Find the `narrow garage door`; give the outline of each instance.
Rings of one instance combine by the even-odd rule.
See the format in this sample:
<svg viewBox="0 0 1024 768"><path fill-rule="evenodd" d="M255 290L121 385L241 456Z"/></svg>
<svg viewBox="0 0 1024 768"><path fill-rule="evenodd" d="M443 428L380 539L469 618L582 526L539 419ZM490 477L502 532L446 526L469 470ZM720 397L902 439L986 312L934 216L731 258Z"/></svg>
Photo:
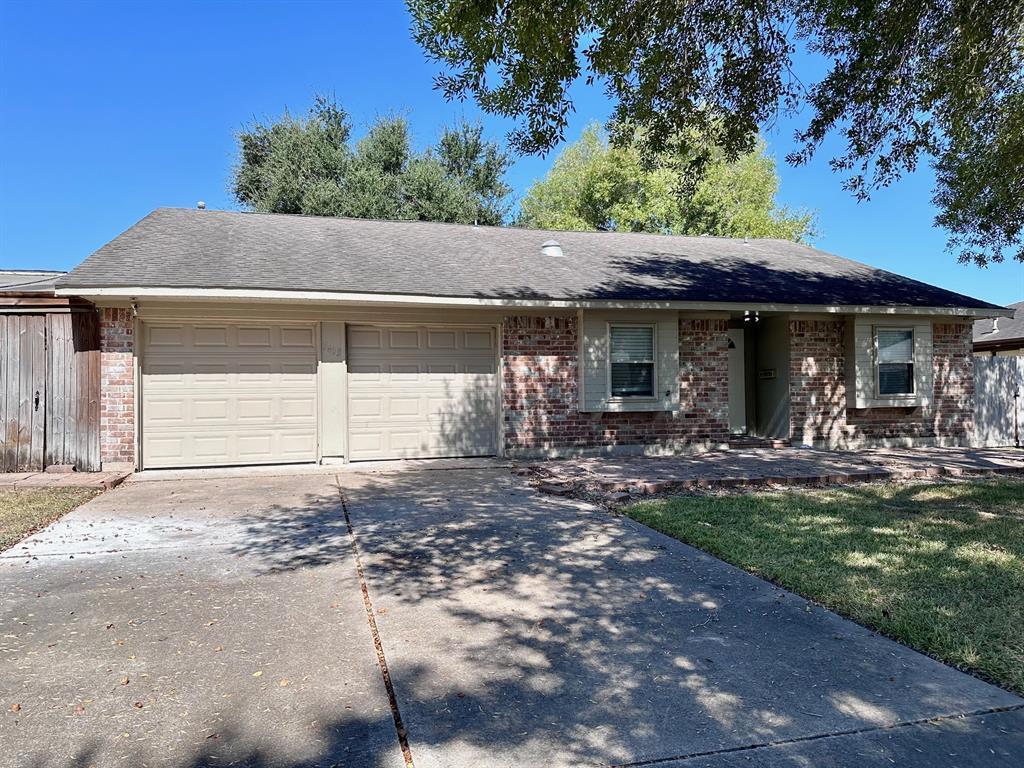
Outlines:
<svg viewBox="0 0 1024 768"><path fill-rule="evenodd" d="M147 322L143 325L144 339L142 362L142 461L146 468L314 461L317 457L317 353L313 325L228 324L212 323L180 324Z"/></svg>
<svg viewBox="0 0 1024 768"><path fill-rule="evenodd" d="M351 460L493 455L497 450L498 390L496 331L492 328L350 326L348 335L349 405L349 451Z"/></svg>

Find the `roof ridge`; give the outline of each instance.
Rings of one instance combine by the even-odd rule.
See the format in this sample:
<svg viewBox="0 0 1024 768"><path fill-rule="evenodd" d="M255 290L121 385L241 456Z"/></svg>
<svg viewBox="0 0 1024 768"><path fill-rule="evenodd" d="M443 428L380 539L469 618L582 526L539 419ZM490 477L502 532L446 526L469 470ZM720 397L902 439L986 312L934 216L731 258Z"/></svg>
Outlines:
<svg viewBox="0 0 1024 768"><path fill-rule="evenodd" d="M474 224L413 219L387 219L371 217L336 216L301 213L290 213L206 208L202 209L171 206L161 206L154 211L167 211L184 212L198 215L215 214L278 217L285 219L305 219L334 221L367 222L390 224L406 224L429 225L496 231L506 231L595 235L645 236L697 241L716 240L739 242L785 242L812 248L809 244L784 238L724 236L720 235L679 235L661 232L638 232L614 230L584 230L526 227L507 225Z"/></svg>
<svg viewBox="0 0 1024 768"><path fill-rule="evenodd" d="M40 270L18 269L9 269L0 267L0 274L31 275L58 275L67 274L67 270Z"/></svg>

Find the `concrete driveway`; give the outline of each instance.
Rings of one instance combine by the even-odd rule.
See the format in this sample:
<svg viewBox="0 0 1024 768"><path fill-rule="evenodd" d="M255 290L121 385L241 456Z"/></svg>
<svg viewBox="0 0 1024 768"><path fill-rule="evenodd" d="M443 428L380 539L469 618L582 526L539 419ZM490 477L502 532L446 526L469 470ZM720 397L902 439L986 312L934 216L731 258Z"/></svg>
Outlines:
<svg viewBox="0 0 1024 768"><path fill-rule="evenodd" d="M0 559L0 764L43 766L402 766L404 746L416 766L626 766L1015 765L1024 749L1024 700L939 664L664 536L570 500L537 494L505 469L381 473L324 474L132 483L103 495Z"/></svg>

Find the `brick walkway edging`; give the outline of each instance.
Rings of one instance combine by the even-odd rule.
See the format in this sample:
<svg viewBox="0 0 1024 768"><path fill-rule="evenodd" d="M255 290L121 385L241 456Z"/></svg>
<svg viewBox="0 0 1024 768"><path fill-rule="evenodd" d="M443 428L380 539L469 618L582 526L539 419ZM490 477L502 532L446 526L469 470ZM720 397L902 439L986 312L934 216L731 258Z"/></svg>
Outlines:
<svg viewBox="0 0 1024 768"><path fill-rule="evenodd" d="M778 451L729 452L732 464L751 463L751 471L728 474L717 470L716 456L708 456L708 472L702 475L698 456L684 459L660 458L634 458L603 463L601 459L554 461L530 465L521 473L532 478L540 490L556 495L595 496L614 503L632 496L659 494L683 491L780 486L819 486L884 481L899 481L993 475L1024 476L1024 452L1013 449L980 454L968 450L958 451L914 452L810 453L792 448ZM779 472L777 466L769 466L767 472L758 471L758 466L776 462L783 464L794 460L800 464L823 463L821 471L808 471L805 465L792 472ZM667 477L675 464L681 476ZM787 455L788 450L798 451Z"/></svg>
<svg viewBox="0 0 1024 768"><path fill-rule="evenodd" d="M876 481L902 481L943 477L955 477L993 475L1024 475L1024 470L1015 468L971 469L944 467L915 470L871 470L849 473L748 478L743 477L707 478L666 481L643 482L636 484L619 481L599 481L599 487L608 492L628 491L635 487L643 494L657 494L680 490L723 488L756 487L772 485L797 486L816 486Z"/></svg>

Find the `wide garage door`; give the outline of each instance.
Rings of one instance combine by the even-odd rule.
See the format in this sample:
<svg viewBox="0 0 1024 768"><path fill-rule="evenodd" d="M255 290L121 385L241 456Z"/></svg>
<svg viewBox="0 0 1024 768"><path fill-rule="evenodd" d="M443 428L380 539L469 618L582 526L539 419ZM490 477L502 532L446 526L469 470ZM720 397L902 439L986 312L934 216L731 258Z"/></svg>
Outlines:
<svg viewBox="0 0 1024 768"><path fill-rule="evenodd" d="M400 327L352 325L348 332L349 404L349 454L351 460L493 455L497 452L498 389L496 329L486 327Z"/></svg>
<svg viewBox="0 0 1024 768"><path fill-rule="evenodd" d="M317 351L314 326L243 323L147 323L143 325L141 440L143 465L147 468L313 461L317 459Z"/></svg>

